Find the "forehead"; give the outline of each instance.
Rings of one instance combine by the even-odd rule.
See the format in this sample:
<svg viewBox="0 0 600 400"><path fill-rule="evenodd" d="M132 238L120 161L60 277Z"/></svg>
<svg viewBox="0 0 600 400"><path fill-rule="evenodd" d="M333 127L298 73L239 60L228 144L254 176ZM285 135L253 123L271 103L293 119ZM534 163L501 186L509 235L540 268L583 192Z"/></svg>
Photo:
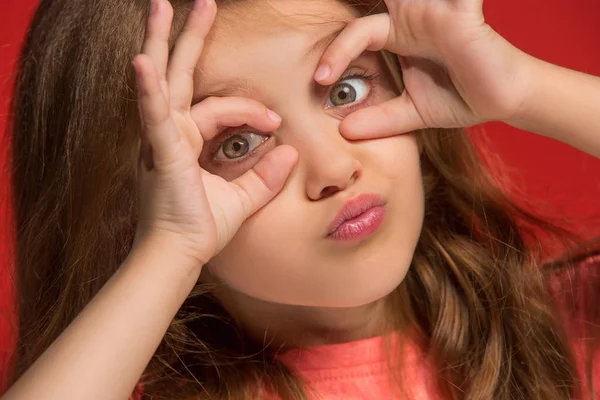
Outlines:
<svg viewBox="0 0 600 400"><path fill-rule="evenodd" d="M215 22L208 37L196 70L195 79L194 97L203 96L230 86L244 87L254 84L253 80L261 78L260 72L276 66L293 66L300 67L304 64L317 62L319 57L335 35L344 28L349 21L357 17L357 12L342 2L333 0L264 0L231 2L219 8Z"/></svg>

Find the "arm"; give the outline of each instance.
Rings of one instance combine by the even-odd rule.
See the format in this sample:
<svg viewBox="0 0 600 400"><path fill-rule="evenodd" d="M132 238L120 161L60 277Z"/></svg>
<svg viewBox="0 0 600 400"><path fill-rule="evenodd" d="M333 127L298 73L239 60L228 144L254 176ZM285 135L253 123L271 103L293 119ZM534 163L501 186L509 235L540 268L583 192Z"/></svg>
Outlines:
<svg viewBox="0 0 600 400"><path fill-rule="evenodd" d="M136 245L117 272L71 324L5 395L1 400L124 400L129 397L176 313L198 280L203 264L225 247L244 221L273 199L283 188L298 158L297 150L287 145L278 146L263 156L253 167L231 182L209 173L198 164L204 141L212 139L222 128L247 124L261 131L273 131L282 121L277 117L273 118L262 103L248 99L230 98L215 102L204 101L192 106L194 71L198 64L204 44L216 15L216 3L212 0L196 1L172 53L168 50L174 10L169 0L152 2L142 52L133 59L137 82L138 108L142 127L137 174L139 193L139 209L136 233Z"/></svg>
<svg viewBox="0 0 600 400"><path fill-rule="evenodd" d="M1 400L45 399L50 400L112 399L117 400L128 399L176 313L197 281L201 268L185 260L169 243L148 241L132 251L118 271L74 321L20 379L11 387Z"/></svg>
<svg viewBox="0 0 600 400"><path fill-rule="evenodd" d="M532 81L531 92L519 113L512 120L504 121L515 127L543 135L558 140L600 158L600 78L557 66L532 57Z"/></svg>

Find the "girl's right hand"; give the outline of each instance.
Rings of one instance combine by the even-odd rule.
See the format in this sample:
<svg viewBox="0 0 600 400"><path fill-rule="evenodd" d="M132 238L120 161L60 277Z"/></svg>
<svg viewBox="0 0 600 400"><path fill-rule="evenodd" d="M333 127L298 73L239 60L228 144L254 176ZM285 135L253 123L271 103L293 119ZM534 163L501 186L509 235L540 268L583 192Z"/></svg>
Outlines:
<svg viewBox="0 0 600 400"><path fill-rule="evenodd" d="M143 130L138 168L140 211L135 244L157 237L160 242L173 244L178 252L191 257L191 261L199 268L222 249L232 238L243 222L272 199L282 188L297 159L297 151L289 146L278 146L262 158L253 168L237 179L229 182L200 168L198 161L204 142L211 139L225 127L234 127L246 124L262 131L272 131L279 126L281 119L263 105L250 99L234 98L211 98L191 107L193 92L193 74L201 54L205 40L216 15L215 0L197 0L169 60L168 40L173 16L173 8L166 0L152 0L142 53L137 55L133 62L137 78L139 111Z"/></svg>

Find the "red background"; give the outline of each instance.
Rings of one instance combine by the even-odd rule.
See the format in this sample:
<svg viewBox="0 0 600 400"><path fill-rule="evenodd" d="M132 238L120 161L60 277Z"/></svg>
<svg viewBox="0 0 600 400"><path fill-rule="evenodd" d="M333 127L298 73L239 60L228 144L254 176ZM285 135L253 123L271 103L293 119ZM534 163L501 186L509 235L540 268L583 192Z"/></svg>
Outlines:
<svg viewBox="0 0 600 400"><path fill-rule="evenodd" d="M585 218L599 214L600 182L600 160L587 155L554 141L535 135L517 130L499 123L484 125L484 131L476 133L475 137L489 137L489 150L498 154L517 174L516 179L527 200L539 210L551 210L553 215L560 218L584 218L577 225L579 231L589 236L600 233L592 221ZM486 0L484 8L487 21L511 42L532 55L560 65L600 76L600 2L593 0ZM28 0L4 0L0 14L0 136L4 132L8 100L13 79L13 68L28 21L38 1ZM0 270L0 358L9 352L12 346L8 328L14 324L11 308L12 285L9 275L10 245L7 234L8 220L5 216L7 208L5 159L0 151L0 209Z"/></svg>

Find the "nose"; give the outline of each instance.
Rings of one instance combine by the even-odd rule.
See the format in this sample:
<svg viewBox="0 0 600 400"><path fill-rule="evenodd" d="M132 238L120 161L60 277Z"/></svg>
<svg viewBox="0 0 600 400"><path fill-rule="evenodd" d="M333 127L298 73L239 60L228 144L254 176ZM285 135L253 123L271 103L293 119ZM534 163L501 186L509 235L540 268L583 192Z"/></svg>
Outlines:
<svg viewBox="0 0 600 400"><path fill-rule="evenodd" d="M352 145L347 141L338 133L330 135L318 135L320 140L312 140L308 142L304 142L300 152L300 157L306 164L306 192L308 197L312 200L317 200L328 197L340 191L347 189L353 185L361 174L362 166L360 162L353 153L351 147Z"/></svg>

